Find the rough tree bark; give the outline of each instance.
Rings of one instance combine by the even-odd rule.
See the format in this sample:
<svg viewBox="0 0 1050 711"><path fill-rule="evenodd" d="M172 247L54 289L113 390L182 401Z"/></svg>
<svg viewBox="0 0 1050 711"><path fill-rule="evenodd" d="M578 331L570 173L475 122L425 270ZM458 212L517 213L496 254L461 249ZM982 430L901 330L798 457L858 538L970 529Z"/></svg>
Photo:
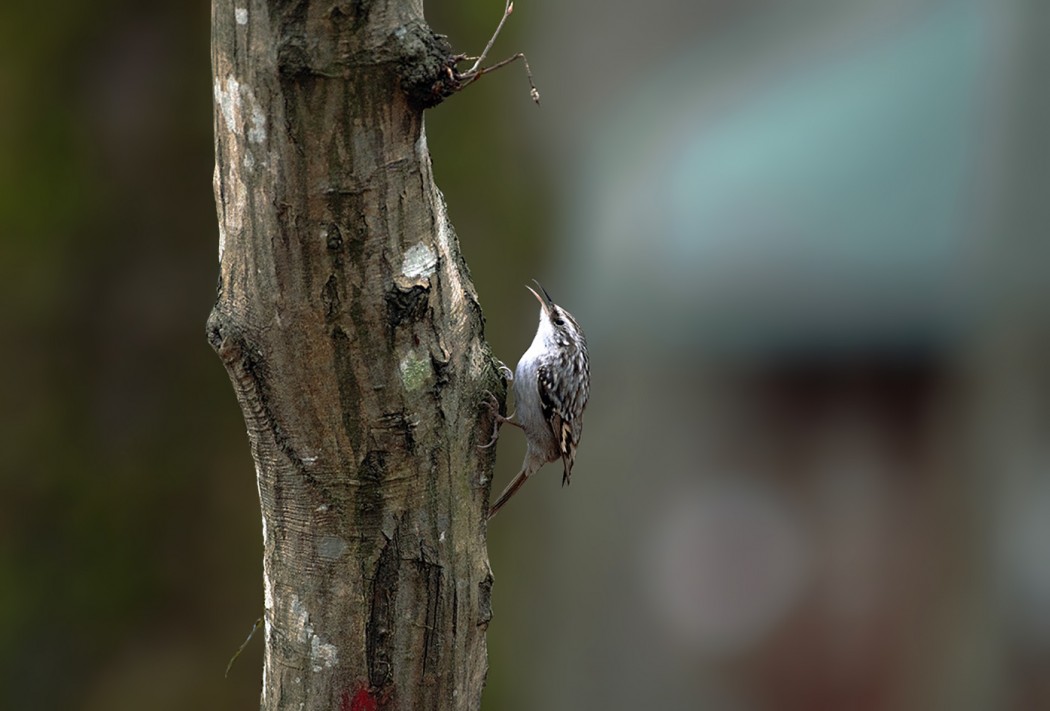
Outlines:
<svg viewBox="0 0 1050 711"><path fill-rule="evenodd" d="M487 666L485 640L492 582L485 544L485 517L493 455L476 447L491 432L492 420L480 405L484 389L506 394L483 338L482 314L432 173L421 114L456 88L450 47L423 22L422 0L214 0L212 54L215 103L215 191L220 228L218 300L208 321L208 338L227 368L244 415L257 474L264 538L265 652L261 706L265 709L478 709Z"/></svg>

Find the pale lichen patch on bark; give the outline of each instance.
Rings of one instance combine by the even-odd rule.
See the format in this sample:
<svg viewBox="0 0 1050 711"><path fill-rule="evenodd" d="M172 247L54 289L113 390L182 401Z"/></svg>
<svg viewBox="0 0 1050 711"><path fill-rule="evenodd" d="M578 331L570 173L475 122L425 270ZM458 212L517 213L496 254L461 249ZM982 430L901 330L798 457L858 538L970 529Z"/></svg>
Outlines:
<svg viewBox="0 0 1050 711"><path fill-rule="evenodd" d="M319 672L324 668L330 668L338 663L338 650L335 645L325 642L315 631L311 623L309 614L298 595L293 595L290 604L293 628L290 632L302 642L310 644L310 657L313 672Z"/></svg>
<svg viewBox="0 0 1050 711"><path fill-rule="evenodd" d="M322 666L329 669L338 663L338 649L332 644L323 642L317 634L313 634L311 638L311 659L315 664L313 671L317 672L321 671Z"/></svg>
<svg viewBox="0 0 1050 711"><path fill-rule="evenodd" d="M246 25L248 21L248 12L247 8L237 7L235 10L235 20L238 25Z"/></svg>
<svg viewBox="0 0 1050 711"><path fill-rule="evenodd" d="M219 263L221 264L225 250L226 238L225 219L218 219L219 240L218 251ZM222 205L221 176L219 164L217 162L213 174L213 190L219 205Z"/></svg>
<svg viewBox="0 0 1050 711"><path fill-rule="evenodd" d="M243 128L246 119L249 124L246 134L249 141L256 144L263 143L267 138L266 113L256 97L252 87L241 82L230 72L223 81L216 82L213 88L215 102L219 108L228 132L238 136L244 133ZM248 111L243 110L246 103Z"/></svg>
<svg viewBox="0 0 1050 711"><path fill-rule="evenodd" d="M323 535L317 543L317 550L319 557L325 560L332 561L340 559L348 551L348 544L344 539L338 536L330 535Z"/></svg>
<svg viewBox="0 0 1050 711"><path fill-rule="evenodd" d="M414 350L410 350L406 356L401 360L399 367L403 383L407 392L411 392L419 389L425 385L430 376L432 371L430 357L420 357Z"/></svg>
<svg viewBox="0 0 1050 711"><path fill-rule="evenodd" d="M223 80L214 84L214 99L220 110L229 133L237 134L238 121L241 110L240 83L232 73Z"/></svg>
<svg viewBox="0 0 1050 711"><path fill-rule="evenodd" d="M438 259L437 255L431 247L420 242L406 250L403 257L402 272L406 278L415 278L423 276L428 277L434 273Z"/></svg>
<svg viewBox="0 0 1050 711"><path fill-rule="evenodd" d="M250 126L248 130L247 135L249 142L259 144L263 143L266 139L267 135L266 124L266 115L262 107L256 98L253 89L249 86L243 86L244 97L250 107Z"/></svg>
<svg viewBox="0 0 1050 711"><path fill-rule="evenodd" d="M230 72L221 80L216 81L213 88L217 113L230 136L225 140L219 141L220 148L228 154L226 175L219 173L219 162L214 179L215 197L221 211L219 257L221 262L224 254L228 236L240 234L245 225L248 208L248 195L242 172L250 174L257 162L255 155L247 150L240 138L242 133L244 101L245 95L250 99L250 108L253 118L249 134L265 138L265 117L250 87L246 87ZM257 112L262 119L261 126L254 117Z"/></svg>

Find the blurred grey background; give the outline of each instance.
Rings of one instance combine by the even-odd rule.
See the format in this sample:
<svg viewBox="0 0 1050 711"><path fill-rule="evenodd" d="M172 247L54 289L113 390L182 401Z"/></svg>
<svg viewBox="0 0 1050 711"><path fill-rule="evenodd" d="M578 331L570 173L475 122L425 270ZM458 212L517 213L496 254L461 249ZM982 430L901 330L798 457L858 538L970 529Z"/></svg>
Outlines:
<svg viewBox="0 0 1050 711"><path fill-rule="evenodd" d="M572 487L561 490L557 466L541 472L490 526L490 556L496 579L485 710L704 709L715 711L939 709L1023 711L1050 708L1050 214L1050 100L1046 80L1050 8L1039 0L571 2L519 0L492 57L526 51L544 104L533 107L521 67L504 68L427 114L427 129L437 177L479 291L494 351L512 366L533 336L537 304L523 287L534 276L585 325L592 351L593 393ZM0 274L4 343L0 351L0 707L104 709L254 708L258 702L261 641L253 642L225 680L222 671L261 609L260 537L253 467L233 391L202 333L215 287L217 235L213 202L208 2L66 2L45 17L21 3L0 8ZM480 50L500 17L501 2L427 3L428 18L461 52ZM512 431L500 440L497 488L517 471L525 445Z"/></svg>

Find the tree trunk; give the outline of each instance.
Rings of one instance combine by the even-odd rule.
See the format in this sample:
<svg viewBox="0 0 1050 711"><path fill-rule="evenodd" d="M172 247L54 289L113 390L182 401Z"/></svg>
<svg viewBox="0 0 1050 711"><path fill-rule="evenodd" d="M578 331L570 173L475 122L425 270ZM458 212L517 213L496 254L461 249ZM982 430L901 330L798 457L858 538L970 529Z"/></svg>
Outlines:
<svg viewBox="0 0 1050 711"><path fill-rule="evenodd" d="M422 119L423 109L451 92L451 50L424 24L421 0L336 1L214 0L212 49L216 148L215 190L220 229L218 299L208 322L208 338L228 370L246 421L258 481L264 546L265 650L262 709L478 709L487 667L485 633L490 615L491 573L487 562L485 517L493 454L475 445L488 439L493 420L479 405L486 389L505 395L485 341L481 311L432 174Z"/></svg>

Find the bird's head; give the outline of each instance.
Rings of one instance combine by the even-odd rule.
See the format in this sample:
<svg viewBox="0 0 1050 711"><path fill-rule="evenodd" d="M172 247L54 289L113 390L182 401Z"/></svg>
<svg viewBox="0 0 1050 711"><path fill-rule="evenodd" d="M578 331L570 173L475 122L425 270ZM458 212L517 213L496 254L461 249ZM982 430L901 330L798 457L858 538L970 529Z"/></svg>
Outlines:
<svg viewBox="0 0 1050 711"><path fill-rule="evenodd" d="M540 318L540 330L550 329L549 338L564 346L582 339L582 330L573 316L563 308L557 305L538 281L533 280L539 292L526 284L526 288L537 298L541 305Z"/></svg>

